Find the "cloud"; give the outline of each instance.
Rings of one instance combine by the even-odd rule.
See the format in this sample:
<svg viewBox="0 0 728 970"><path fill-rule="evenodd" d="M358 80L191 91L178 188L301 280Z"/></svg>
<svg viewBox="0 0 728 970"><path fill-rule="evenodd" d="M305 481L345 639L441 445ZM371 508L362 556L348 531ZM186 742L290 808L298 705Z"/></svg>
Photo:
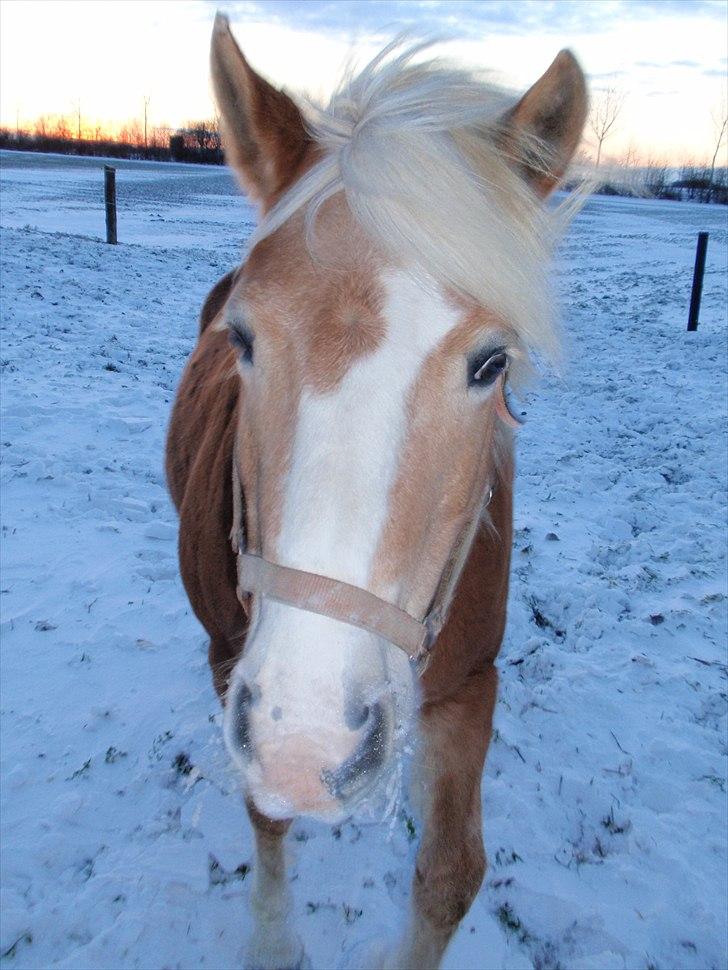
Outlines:
<svg viewBox="0 0 728 970"><path fill-rule="evenodd" d="M326 0L252 0L240 2L233 1L224 5L232 19L242 22L246 20L266 21L300 29L315 30L338 35L366 32L375 35L388 35L397 30L408 29L424 32L445 32L465 35L482 34L485 27L495 27L504 32L513 32L525 26L533 0L518 4L492 0L486 3L473 0L352 0L345 3Z"/></svg>
<svg viewBox="0 0 728 970"><path fill-rule="evenodd" d="M338 0L231 0L221 4L232 19L242 22L248 20L273 22L295 28L321 31L338 35L366 32L373 35L388 35L399 29L411 29L420 32L443 32L468 37L480 37L489 32L508 34L538 30L542 32L592 34L623 25L625 21L653 21L667 17L703 17L725 21L724 0L641 0L640 4L629 0L475 0Z"/></svg>
<svg viewBox="0 0 728 970"><path fill-rule="evenodd" d="M589 79L591 82L606 81L614 81L618 78L628 76L629 72L625 70L612 70L614 71L600 72L589 72Z"/></svg>
<svg viewBox="0 0 728 970"><path fill-rule="evenodd" d="M716 77L725 78L726 74L725 67L721 68L717 68L711 67L694 60L680 59L661 62L653 61L636 61L634 66L637 68L644 68L652 70L657 70L672 71L676 69L685 69L702 74L707 77ZM602 75L592 75L592 77L599 77Z"/></svg>
<svg viewBox="0 0 728 970"><path fill-rule="evenodd" d="M679 59L675 60L658 62L656 61L636 61L634 66L654 69L667 69L682 68L699 69L703 66L694 60Z"/></svg>
<svg viewBox="0 0 728 970"><path fill-rule="evenodd" d="M642 19L647 19L657 13L663 16L667 15L676 16L703 17L725 21L725 5L723 0L642 0L639 4L622 2L623 14L631 14Z"/></svg>

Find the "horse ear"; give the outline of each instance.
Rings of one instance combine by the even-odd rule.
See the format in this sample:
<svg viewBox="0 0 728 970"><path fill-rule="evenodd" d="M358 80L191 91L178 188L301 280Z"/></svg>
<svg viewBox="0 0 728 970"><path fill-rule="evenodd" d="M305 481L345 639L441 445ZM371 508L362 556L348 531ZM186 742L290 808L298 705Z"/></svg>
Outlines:
<svg viewBox="0 0 728 970"><path fill-rule="evenodd" d="M539 196L546 197L555 189L564 174L581 138L588 107L588 98L584 75L576 59L569 50L563 49L556 57L549 68L503 119L505 147L518 161L525 176Z"/></svg>
<svg viewBox="0 0 728 970"><path fill-rule="evenodd" d="M300 111L288 96L271 85L250 67L232 35L227 17L218 12L214 23L211 46L211 70L215 96L221 115L221 128L227 163L235 170L244 190L267 210L294 178L305 153L311 144Z"/></svg>

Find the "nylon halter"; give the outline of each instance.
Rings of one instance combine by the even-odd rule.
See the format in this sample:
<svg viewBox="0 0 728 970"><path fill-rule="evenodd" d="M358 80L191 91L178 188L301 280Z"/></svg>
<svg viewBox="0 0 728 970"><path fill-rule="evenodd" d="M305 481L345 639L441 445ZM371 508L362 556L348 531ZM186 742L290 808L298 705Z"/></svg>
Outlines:
<svg viewBox="0 0 728 970"><path fill-rule="evenodd" d="M383 638L405 652L421 677L427 667L436 641L443 627L480 521L493 496L493 486L489 483L483 493L474 497L466 516L466 521L443 571L426 615L420 620L408 612L367 590L333 578L271 562L247 550L244 523L243 491L238 468L236 437L232 458L233 522L230 538L237 563L237 595L244 609L248 609L247 598L251 595L263 595L282 603L358 627ZM521 427L521 423L511 412L505 399L505 373L496 389L496 413L504 423L513 428Z"/></svg>

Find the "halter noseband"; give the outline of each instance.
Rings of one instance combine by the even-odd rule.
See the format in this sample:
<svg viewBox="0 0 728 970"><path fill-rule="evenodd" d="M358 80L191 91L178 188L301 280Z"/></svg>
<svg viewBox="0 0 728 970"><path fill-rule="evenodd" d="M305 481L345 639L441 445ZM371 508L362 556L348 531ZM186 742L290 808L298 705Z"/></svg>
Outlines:
<svg viewBox="0 0 728 970"><path fill-rule="evenodd" d="M233 523L230 538L237 563L237 596L245 609L247 595L259 594L286 604L358 627L381 637L404 651L415 666L420 677L429 664L433 647L443 627L482 514L489 504L493 494L493 487L489 484L482 495L472 502L466 521L443 572L427 613L422 620L367 590L336 579L270 562L246 550L242 484L239 477L236 440L232 460L233 496ZM522 424L509 410L505 397L505 374L496 389L496 411L500 419L509 426L517 428Z"/></svg>

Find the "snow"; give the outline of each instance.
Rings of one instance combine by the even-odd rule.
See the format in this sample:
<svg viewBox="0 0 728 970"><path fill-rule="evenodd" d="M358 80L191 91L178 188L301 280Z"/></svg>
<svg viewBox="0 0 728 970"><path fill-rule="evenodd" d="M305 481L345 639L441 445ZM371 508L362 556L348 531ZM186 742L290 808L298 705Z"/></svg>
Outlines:
<svg viewBox="0 0 728 970"><path fill-rule="evenodd" d="M255 216L223 169L118 161L119 247L104 245L102 161L1 153L2 317L2 916L0 942L3 967L236 967L249 928L251 832L221 738L220 710L209 678L204 634L192 615L177 573L175 515L166 494L162 463L165 426L183 363L193 344L199 307L210 286L237 261ZM527 395L528 421L520 436L512 583L495 734L483 783L485 840L490 862L487 880L445 958L447 968L717 968L726 966L726 425L726 210L689 204L594 198L579 216L561 249L556 270L569 343L566 376L546 378ZM289 844L297 924L316 969L354 964L366 939L390 937L404 921L415 848L406 808L391 826L297 822ZM685 333L696 232L711 232L699 332Z"/></svg>

